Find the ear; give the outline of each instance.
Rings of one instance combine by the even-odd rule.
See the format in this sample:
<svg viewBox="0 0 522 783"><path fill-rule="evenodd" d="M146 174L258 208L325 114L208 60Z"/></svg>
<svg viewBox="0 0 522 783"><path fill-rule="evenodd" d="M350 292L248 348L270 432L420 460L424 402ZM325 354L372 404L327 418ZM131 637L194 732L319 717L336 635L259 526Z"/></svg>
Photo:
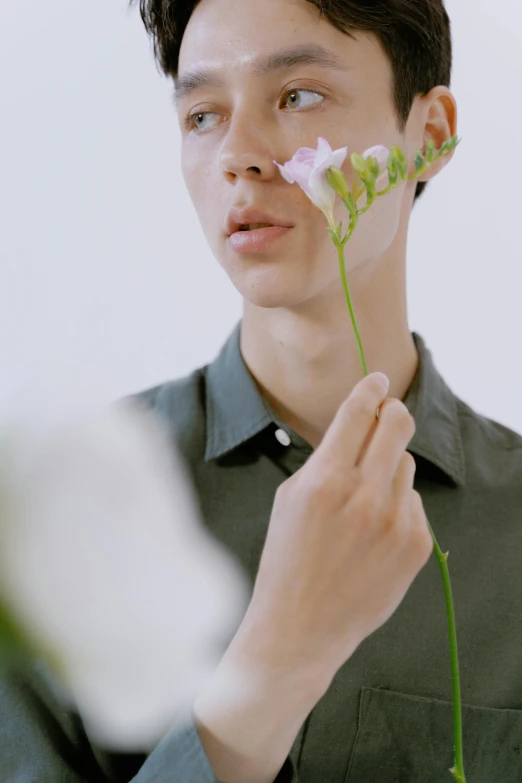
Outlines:
<svg viewBox="0 0 522 783"><path fill-rule="evenodd" d="M421 150L424 154L428 142L433 141L436 151L440 149L444 141L457 134L457 106L455 98L450 90L444 86L437 86L420 100L421 108L421 115L423 119L422 138L423 146ZM424 174L418 177L418 181L427 182L437 175L450 161L455 153L454 149L432 164ZM414 165L411 172L413 174L415 170Z"/></svg>

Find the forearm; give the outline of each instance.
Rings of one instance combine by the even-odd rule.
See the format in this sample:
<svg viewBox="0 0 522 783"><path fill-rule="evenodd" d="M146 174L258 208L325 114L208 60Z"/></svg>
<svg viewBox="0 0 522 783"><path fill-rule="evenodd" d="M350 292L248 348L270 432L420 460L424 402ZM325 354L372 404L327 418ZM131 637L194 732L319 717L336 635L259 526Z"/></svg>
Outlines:
<svg viewBox="0 0 522 783"><path fill-rule="evenodd" d="M197 729L207 756L217 778L224 783L273 783L285 761L305 719L326 690L328 683L310 674L277 672L267 667L254 658L248 658L232 644L222 660L209 686L197 699L194 706L194 717Z"/></svg>

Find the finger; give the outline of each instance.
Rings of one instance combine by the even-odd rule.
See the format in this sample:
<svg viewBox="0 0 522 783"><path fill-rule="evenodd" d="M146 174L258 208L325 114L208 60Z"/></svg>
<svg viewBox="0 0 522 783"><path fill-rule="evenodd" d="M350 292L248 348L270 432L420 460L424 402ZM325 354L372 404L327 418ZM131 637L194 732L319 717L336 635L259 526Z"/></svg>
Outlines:
<svg viewBox="0 0 522 783"><path fill-rule="evenodd" d="M354 467L359 454L370 430L376 421L375 414L377 407L385 400L389 385L382 380L386 378L382 373L371 373L360 381L354 388L346 400L341 404L335 417L316 452L320 459L323 455L330 461L344 465L349 469Z"/></svg>
<svg viewBox="0 0 522 783"><path fill-rule="evenodd" d="M376 485L384 489L390 485L397 471L399 463L405 451L415 432L415 423L407 408L400 400L393 398L384 401L374 434L360 463L361 471Z"/></svg>
<svg viewBox="0 0 522 783"><path fill-rule="evenodd" d="M362 446L356 461L356 465L360 465L360 464L364 457L376 431L378 424L378 418L375 418L372 422L371 426L365 439Z"/></svg>
<svg viewBox="0 0 522 783"><path fill-rule="evenodd" d="M411 533L417 538L419 545L423 550L426 563L429 559L434 551L434 543L432 534L427 523L427 519L422 499L419 493L413 490L410 495L410 504L411 510L410 514L411 526Z"/></svg>
<svg viewBox="0 0 522 783"><path fill-rule="evenodd" d="M356 465L359 465L363 457L366 452L376 430L379 419L383 402L379 406L376 411L375 418L362 446L356 461Z"/></svg>
<svg viewBox="0 0 522 783"><path fill-rule="evenodd" d="M391 517L396 520L397 531L406 534L410 530L412 514L411 499L416 469L415 459L410 453L406 451L401 458L396 472L392 480L390 501L389 506Z"/></svg>

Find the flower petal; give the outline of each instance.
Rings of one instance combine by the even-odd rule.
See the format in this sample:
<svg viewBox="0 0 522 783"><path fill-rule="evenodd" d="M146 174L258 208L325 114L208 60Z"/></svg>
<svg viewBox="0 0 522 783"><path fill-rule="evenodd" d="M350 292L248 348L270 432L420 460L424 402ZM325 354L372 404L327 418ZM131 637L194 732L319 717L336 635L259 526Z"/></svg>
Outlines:
<svg viewBox="0 0 522 783"><path fill-rule="evenodd" d="M300 187L304 188L308 186L310 178L313 172L313 170L308 166L304 164L295 162L291 162L287 165L289 168L292 176L294 180Z"/></svg>
<svg viewBox="0 0 522 783"><path fill-rule="evenodd" d="M389 154L389 149L382 145L376 145L369 148L363 153L363 157L366 158L370 156L375 157L380 161L382 160L386 160Z"/></svg>
<svg viewBox="0 0 522 783"><path fill-rule="evenodd" d="M309 180L308 186L312 195L310 197L315 205L328 215L332 213L335 202L336 195L334 190L329 184L326 178L325 173L327 167L325 166L323 171L319 169L313 172Z"/></svg>
<svg viewBox="0 0 522 783"><path fill-rule="evenodd" d="M348 147L344 147L334 151L332 155L332 161L331 165L335 166L337 168L341 168L346 158L348 151Z"/></svg>
<svg viewBox="0 0 522 783"><path fill-rule="evenodd" d="M288 163L282 165L278 163L275 161L273 161L274 163L279 169L284 179L291 184L294 184L295 180L292 177L291 172L287 169Z"/></svg>
<svg viewBox="0 0 522 783"><path fill-rule="evenodd" d="M316 150L312 148L306 147L302 147L293 155L292 161L303 163L308 165L313 166L315 159L316 154Z"/></svg>
<svg viewBox="0 0 522 783"><path fill-rule="evenodd" d="M325 138L319 137L318 141L318 145L315 157L315 168L316 168L327 161L329 166L332 158L333 152L329 144Z"/></svg>

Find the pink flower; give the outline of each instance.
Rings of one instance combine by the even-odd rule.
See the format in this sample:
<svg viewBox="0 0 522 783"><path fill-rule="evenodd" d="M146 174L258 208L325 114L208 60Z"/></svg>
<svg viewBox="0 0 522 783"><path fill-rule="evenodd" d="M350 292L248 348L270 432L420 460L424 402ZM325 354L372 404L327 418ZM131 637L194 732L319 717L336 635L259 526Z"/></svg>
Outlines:
<svg viewBox="0 0 522 783"><path fill-rule="evenodd" d="M302 147L296 152L291 160L282 165L274 161L285 180L291 184L296 183L302 188L313 203L325 214L331 227L335 226L333 211L337 195L326 179L326 171L331 165L341 169L349 148L345 147L333 151L324 137L319 137L317 150L307 147Z"/></svg>

